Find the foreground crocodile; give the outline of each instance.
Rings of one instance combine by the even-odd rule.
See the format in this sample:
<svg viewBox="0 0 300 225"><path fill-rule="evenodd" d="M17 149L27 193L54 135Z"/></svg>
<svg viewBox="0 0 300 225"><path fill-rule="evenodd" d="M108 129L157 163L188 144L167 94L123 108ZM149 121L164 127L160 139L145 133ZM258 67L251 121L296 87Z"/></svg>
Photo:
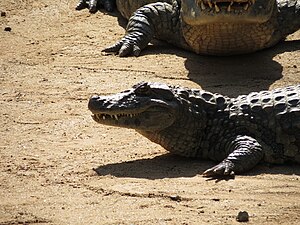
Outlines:
<svg viewBox="0 0 300 225"><path fill-rule="evenodd" d="M221 162L212 168L205 171L203 176L229 175L235 173L242 173L252 168L261 161L272 163L283 163L288 161L300 163L300 85L288 87L271 91L254 92L247 95L241 95L236 98L231 98L201 90L183 88L154 83L143 82L136 85L130 89L111 96L91 96L88 106L93 115L93 119L102 124L135 129L135 130L155 143L159 144L172 153L188 157L197 157Z"/></svg>
<svg viewBox="0 0 300 225"><path fill-rule="evenodd" d="M81 0L76 8L79 10L88 7L92 13L97 10L97 5L102 5L107 11L113 11L115 4L122 15L129 20L124 37L114 45L102 51L118 53L120 57L132 54L138 56L140 53L154 37L163 40L180 47L200 54L219 55L230 55L248 53L273 46L288 35L296 31L300 28L300 0L188 0Z"/></svg>

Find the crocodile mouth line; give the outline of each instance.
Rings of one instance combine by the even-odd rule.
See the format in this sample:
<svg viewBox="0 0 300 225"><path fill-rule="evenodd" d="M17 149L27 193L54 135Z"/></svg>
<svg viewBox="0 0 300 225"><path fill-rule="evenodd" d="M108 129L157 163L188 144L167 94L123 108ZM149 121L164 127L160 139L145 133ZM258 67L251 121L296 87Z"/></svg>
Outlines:
<svg viewBox="0 0 300 225"><path fill-rule="evenodd" d="M202 10L208 10L212 11L212 10L217 13L224 10L228 12L230 12L237 9L240 10L242 9L246 11L250 8L251 4L252 5L257 1L255 0L196 0L196 2Z"/></svg>
<svg viewBox="0 0 300 225"><path fill-rule="evenodd" d="M110 119L119 121L118 120L121 118L133 118L140 114L141 113L120 113L112 114L100 113L98 114L94 114L93 117L94 118L98 121Z"/></svg>

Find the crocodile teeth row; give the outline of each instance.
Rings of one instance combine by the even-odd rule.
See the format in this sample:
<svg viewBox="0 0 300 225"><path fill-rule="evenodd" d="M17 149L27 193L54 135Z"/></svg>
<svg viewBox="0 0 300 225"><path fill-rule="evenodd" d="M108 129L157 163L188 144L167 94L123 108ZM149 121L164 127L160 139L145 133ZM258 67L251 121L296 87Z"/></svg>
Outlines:
<svg viewBox="0 0 300 225"><path fill-rule="evenodd" d="M138 114L128 114L122 113L124 114L115 114L111 115L107 114L97 114L94 116L98 119L100 119L105 120L107 116L108 118L109 116L113 119L118 120L120 116L121 117L131 117L131 118L137 115Z"/></svg>
<svg viewBox="0 0 300 225"><path fill-rule="evenodd" d="M206 9L206 6L204 5L208 5L212 10L213 6L216 12L220 12L220 9L216 2L214 2L212 3L213 0L206 0L205 2L202 0L197 0L198 4L200 4L201 9L204 10ZM246 4L243 8L245 11L248 10L248 9L250 5L255 3L256 0L248 0L247 2L242 0L234 0L236 1L231 1L227 8L227 11L230 12L231 10L232 5L235 3L246 3ZM225 2L218 2L221 3L227 3Z"/></svg>

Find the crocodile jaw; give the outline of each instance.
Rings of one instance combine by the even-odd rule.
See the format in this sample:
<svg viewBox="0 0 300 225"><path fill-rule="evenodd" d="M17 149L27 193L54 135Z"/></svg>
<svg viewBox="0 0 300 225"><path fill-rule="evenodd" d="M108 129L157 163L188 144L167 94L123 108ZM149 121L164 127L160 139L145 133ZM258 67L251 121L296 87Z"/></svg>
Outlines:
<svg viewBox="0 0 300 225"><path fill-rule="evenodd" d="M274 0L186 0L181 2L181 15L184 22L190 25L202 25L212 23L263 23L270 19L273 12L274 6L277 2Z"/></svg>
<svg viewBox="0 0 300 225"><path fill-rule="evenodd" d="M89 110L93 113L92 118L98 123L106 125L122 127L144 131L159 131L167 127L172 125L176 119L176 103L167 103L163 101L159 100L147 99L139 98L129 99L121 97L127 93L114 95L110 96L94 96L90 98L88 106Z"/></svg>
<svg viewBox="0 0 300 225"><path fill-rule="evenodd" d="M158 110L151 109L140 113L112 113L114 112L106 113L96 113L91 116L97 122L101 124L120 127L128 128L137 130L148 131L153 131L151 132L159 131L171 125L175 120L175 116L171 113L165 112Z"/></svg>

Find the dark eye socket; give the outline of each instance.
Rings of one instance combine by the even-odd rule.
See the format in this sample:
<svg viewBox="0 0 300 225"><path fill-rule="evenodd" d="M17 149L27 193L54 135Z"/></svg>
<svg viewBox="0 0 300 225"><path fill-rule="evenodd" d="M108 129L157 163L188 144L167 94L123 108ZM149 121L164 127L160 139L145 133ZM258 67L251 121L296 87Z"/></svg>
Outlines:
<svg viewBox="0 0 300 225"><path fill-rule="evenodd" d="M150 85L149 85L146 83L145 83L141 85L136 89L135 93L136 92L138 94L149 94L151 91Z"/></svg>
<svg viewBox="0 0 300 225"><path fill-rule="evenodd" d="M166 89L161 87L151 87L150 84L146 83L143 83L138 86L134 87L136 88L134 92L138 95L142 96L146 96L157 99L164 99L168 101L170 101L174 98L174 94L173 93L170 89Z"/></svg>
<svg viewBox="0 0 300 225"><path fill-rule="evenodd" d="M154 94L160 97L158 98L164 99L168 101L170 101L174 99L174 94L169 90L162 89L158 89L156 90L152 90L156 93Z"/></svg>

